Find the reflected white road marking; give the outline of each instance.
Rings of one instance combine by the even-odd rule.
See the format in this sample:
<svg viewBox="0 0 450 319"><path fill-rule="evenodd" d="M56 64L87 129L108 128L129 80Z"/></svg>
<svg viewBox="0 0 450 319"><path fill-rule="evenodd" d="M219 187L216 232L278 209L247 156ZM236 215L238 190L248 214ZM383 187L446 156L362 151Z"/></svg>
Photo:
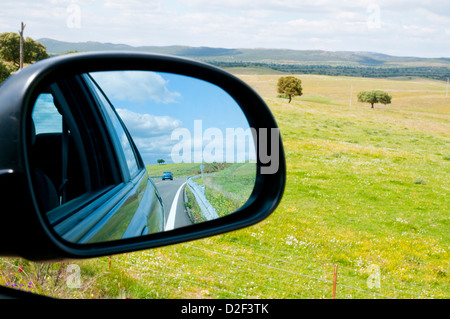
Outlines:
<svg viewBox="0 0 450 319"><path fill-rule="evenodd" d="M178 190L173 200L169 214L167 222L165 226L165 231L172 230L174 229L174 227L178 201L181 191L186 183L186 182L182 184Z"/></svg>

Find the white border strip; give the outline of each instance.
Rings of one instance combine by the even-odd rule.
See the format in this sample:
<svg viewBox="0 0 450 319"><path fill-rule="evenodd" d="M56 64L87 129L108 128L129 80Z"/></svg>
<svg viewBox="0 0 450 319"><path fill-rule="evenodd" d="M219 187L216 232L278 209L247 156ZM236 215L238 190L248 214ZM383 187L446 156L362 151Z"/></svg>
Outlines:
<svg viewBox="0 0 450 319"><path fill-rule="evenodd" d="M186 182L181 185L176 194L172 203L167 222L165 226L165 231L173 230L174 228L176 214L178 201L181 191L186 183Z"/></svg>

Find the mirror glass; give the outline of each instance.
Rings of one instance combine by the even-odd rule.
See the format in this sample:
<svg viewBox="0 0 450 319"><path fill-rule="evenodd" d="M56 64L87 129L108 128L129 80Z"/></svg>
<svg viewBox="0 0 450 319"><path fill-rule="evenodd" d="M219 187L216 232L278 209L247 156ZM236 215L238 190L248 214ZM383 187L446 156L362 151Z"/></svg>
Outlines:
<svg viewBox="0 0 450 319"><path fill-rule="evenodd" d="M256 175L256 152L253 132L239 106L223 89L205 81L177 74L143 71L109 71L85 74L55 82L40 94L34 104L32 116L30 164L34 172L34 188L40 207L57 233L70 242L81 243L94 243L133 237L167 231L223 217L236 211L246 203L253 189ZM97 123L105 123L103 133Z"/></svg>

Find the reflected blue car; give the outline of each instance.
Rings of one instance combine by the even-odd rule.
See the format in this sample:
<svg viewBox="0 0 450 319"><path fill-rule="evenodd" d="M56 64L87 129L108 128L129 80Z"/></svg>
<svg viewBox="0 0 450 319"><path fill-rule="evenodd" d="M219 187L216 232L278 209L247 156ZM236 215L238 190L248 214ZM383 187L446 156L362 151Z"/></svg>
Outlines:
<svg viewBox="0 0 450 319"><path fill-rule="evenodd" d="M164 180L168 179L173 180L173 176L172 172L163 172L162 179L163 180Z"/></svg>

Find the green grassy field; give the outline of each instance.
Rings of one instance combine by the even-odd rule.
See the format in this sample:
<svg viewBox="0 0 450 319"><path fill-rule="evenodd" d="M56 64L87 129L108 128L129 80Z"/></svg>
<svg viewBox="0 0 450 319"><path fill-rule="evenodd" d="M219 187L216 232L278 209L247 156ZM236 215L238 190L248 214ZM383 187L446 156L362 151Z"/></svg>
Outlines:
<svg viewBox="0 0 450 319"><path fill-rule="evenodd" d="M174 177L187 177L201 174L200 163L169 163L167 164L147 165L147 170L150 176L162 176L163 172L167 172L168 171L172 172ZM204 166L203 173L212 173L220 171L232 165L228 163L204 163L203 166Z"/></svg>
<svg viewBox="0 0 450 319"><path fill-rule="evenodd" d="M213 174L203 176L205 177L194 180L200 185L205 185L205 196L214 208L219 216L225 216L237 210L243 206L250 197L253 190L254 180L256 173L256 163L237 163L231 165L225 169Z"/></svg>
<svg viewBox="0 0 450 319"><path fill-rule="evenodd" d="M77 262L81 270L82 288L70 290L62 284L67 277L62 277L56 285L54 277L68 264L54 264L44 277L38 272L40 265L20 260L1 259L0 285L34 281L36 272L40 275L33 291L64 297L111 298L332 298L333 272L337 264L336 298L450 298L450 97L446 97L446 83L421 79L373 79L298 75L303 81L303 96L294 98L289 105L285 99L276 98L277 75L240 73L236 74L262 95L273 112L280 127L287 159L287 182L285 194L279 207L269 218L253 227L214 237L187 243L145 251ZM392 95L392 104L385 106L375 105L375 109L356 101L356 95L360 90L384 89Z"/></svg>

